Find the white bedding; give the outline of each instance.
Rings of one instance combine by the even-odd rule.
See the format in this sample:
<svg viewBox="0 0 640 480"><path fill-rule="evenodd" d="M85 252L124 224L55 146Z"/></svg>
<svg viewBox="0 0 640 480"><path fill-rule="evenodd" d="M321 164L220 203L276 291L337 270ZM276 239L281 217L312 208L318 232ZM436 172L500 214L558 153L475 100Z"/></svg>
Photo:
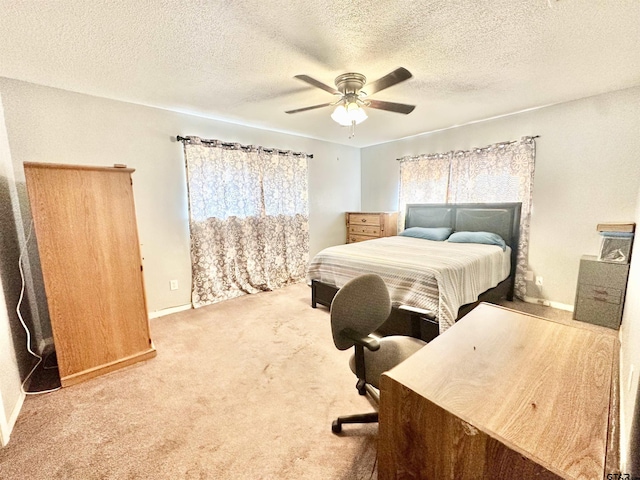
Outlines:
<svg viewBox="0 0 640 480"><path fill-rule="evenodd" d="M408 305L430 310L437 314L441 333L454 324L460 306L476 301L479 295L509 277L511 249L503 251L501 247L482 244L441 242L401 236L396 236L331 247L320 251L310 262L307 278L339 287L343 286L348 280L364 273L377 273L384 279L394 305Z"/></svg>

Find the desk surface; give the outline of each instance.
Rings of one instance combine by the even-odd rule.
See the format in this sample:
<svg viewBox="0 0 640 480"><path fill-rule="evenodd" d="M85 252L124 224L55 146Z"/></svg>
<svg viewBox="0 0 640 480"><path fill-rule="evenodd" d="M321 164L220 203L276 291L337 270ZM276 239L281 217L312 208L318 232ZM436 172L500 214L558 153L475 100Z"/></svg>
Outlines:
<svg viewBox="0 0 640 480"><path fill-rule="evenodd" d="M431 425L422 430L416 422L428 423L432 420L415 412L407 418L408 411L393 404L398 402L401 386L405 396L413 393L462 421L465 435L474 436L479 431L517 454L525 456L551 473L564 478L602 478L607 447L612 371L616 366L617 339L610 330L577 322L563 323L547 320L488 304L482 304L447 331L383 377L381 401L381 478L396 478L383 473L391 471L383 464L391 459L386 451L391 428L395 429L393 442L402 442L398 435L437 434ZM458 438L450 447L455 450L460 447ZM449 448L444 445L438 450Z"/></svg>

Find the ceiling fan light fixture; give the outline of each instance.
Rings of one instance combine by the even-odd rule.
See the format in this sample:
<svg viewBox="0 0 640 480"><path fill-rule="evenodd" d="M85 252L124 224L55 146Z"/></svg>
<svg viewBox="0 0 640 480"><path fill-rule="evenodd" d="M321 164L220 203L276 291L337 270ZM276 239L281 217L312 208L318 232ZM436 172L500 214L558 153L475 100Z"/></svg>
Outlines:
<svg viewBox="0 0 640 480"><path fill-rule="evenodd" d="M355 126L363 122L368 118L363 106L370 108L405 114L410 114L416 106L399 103L376 100L364 100L370 95L393 86L412 77L411 73L403 67L399 67L390 73L367 85L366 92L362 90L367 81L365 76L356 72L345 73L335 78L335 89L307 75L295 75L296 78L308 84L340 97L336 102L322 104L286 111L287 114L299 113L324 107L337 105L330 117L337 123L350 128L350 139L355 135Z"/></svg>
<svg viewBox="0 0 640 480"><path fill-rule="evenodd" d="M343 126L352 126L354 121L356 125L361 123L368 118L366 113L356 102L352 102L345 105L338 105L332 114L331 117L334 121Z"/></svg>

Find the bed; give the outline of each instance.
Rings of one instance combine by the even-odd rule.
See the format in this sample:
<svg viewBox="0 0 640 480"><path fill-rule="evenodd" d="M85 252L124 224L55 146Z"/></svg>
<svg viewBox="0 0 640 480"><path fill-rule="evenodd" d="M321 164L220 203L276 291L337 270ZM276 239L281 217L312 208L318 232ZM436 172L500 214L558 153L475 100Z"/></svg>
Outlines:
<svg viewBox="0 0 640 480"><path fill-rule="evenodd" d="M501 298L513 299L516 263L518 249L521 203L495 203L490 204L409 204L406 209L405 228L418 227L434 228L447 227L456 232L490 232L499 235L505 241L506 249L493 245L427 240L401 236L384 238L327 248L316 255L310 263L307 278L311 286L311 303L314 308L319 304L329 307L336 291L350 279L364 273L379 273L388 286L395 310L383 330L383 334L406 333L407 312L401 307L406 306L432 311L437 317L429 332L419 334L431 338L444 331L481 301L494 301Z"/></svg>

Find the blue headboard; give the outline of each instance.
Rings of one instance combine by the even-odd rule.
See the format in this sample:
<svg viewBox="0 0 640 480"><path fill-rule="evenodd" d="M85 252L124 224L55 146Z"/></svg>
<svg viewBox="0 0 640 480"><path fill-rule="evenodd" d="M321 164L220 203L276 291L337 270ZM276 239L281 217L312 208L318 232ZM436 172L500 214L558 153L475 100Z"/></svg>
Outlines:
<svg viewBox="0 0 640 480"><path fill-rule="evenodd" d="M512 252L511 259L511 274L515 273L518 248L520 225L521 203L466 203L462 204L406 204L405 228L414 227L449 227L456 231L484 231L496 233L501 236L510 247Z"/></svg>

